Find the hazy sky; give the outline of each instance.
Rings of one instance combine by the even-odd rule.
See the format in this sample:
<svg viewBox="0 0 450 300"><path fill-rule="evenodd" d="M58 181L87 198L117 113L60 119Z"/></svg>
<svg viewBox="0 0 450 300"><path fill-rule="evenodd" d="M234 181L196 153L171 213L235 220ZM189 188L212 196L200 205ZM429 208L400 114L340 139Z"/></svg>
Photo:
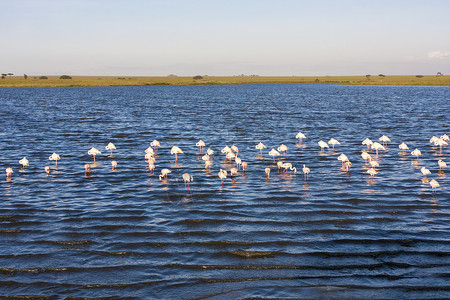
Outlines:
<svg viewBox="0 0 450 300"><path fill-rule="evenodd" d="M1 37L0 58L0 72L33 75L120 75L135 76L170 75L235 75L239 74L278 75L351 75L381 74L433 75L439 72L450 75L450 0L369 0L312 1L294 0L61 0L0 0Z"/></svg>

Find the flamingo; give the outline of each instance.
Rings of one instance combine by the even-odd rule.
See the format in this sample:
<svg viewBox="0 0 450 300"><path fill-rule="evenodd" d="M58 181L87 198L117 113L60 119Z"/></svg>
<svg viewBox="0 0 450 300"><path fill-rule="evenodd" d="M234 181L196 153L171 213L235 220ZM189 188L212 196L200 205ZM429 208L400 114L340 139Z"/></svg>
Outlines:
<svg viewBox="0 0 450 300"><path fill-rule="evenodd" d="M277 164L278 171L280 171L281 170L283 166L283 162L282 161L278 161Z"/></svg>
<svg viewBox="0 0 450 300"><path fill-rule="evenodd" d="M226 154L226 158L231 161L231 160L236 158L236 156L233 152L229 152Z"/></svg>
<svg viewBox="0 0 450 300"><path fill-rule="evenodd" d="M277 156L281 155L277 150L273 149L271 149L269 153L269 155L273 157L273 162L275 162L275 159L274 161L275 156Z"/></svg>
<svg viewBox="0 0 450 300"><path fill-rule="evenodd" d="M307 137L301 132L298 132L296 136L296 138L300 139L299 140L300 145L302 143L302 139Z"/></svg>
<svg viewBox="0 0 450 300"><path fill-rule="evenodd" d="M265 171L267 178L270 178L270 168L268 167L264 169L266 170Z"/></svg>
<svg viewBox="0 0 450 300"><path fill-rule="evenodd" d="M445 163L442 159L439 159L438 162L438 164L441 171L442 169L447 167L446 161Z"/></svg>
<svg viewBox="0 0 450 300"><path fill-rule="evenodd" d="M172 171L166 168L165 168L161 170L161 174L159 176L159 180L163 180L161 179L163 178L167 179L167 174L171 173Z"/></svg>
<svg viewBox="0 0 450 300"><path fill-rule="evenodd" d="M349 172L350 168L352 164L348 159L347 161L345 161L346 172Z"/></svg>
<svg viewBox="0 0 450 300"><path fill-rule="evenodd" d="M157 152L157 148L161 146L160 145L159 141L157 141L156 139L154 140L150 143L150 146L154 148L155 152Z"/></svg>
<svg viewBox="0 0 450 300"><path fill-rule="evenodd" d="M288 148L286 145L282 144L276 149L280 152L283 152L283 157L285 156L285 152L289 149Z"/></svg>
<svg viewBox="0 0 450 300"><path fill-rule="evenodd" d="M372 160L370 161L369 162L369 163L372 168L379 167L379 163L373 160Z"/></svg>
<svg viewBox="0 0 450 300"><path fill-rule="evenodd" d="M225 170L220 169L219 173L218 171L218 176L221 180L222 186L223 188L223 182L225 178L226 180L227 175L227 171Z"/></svg>
<svg viewBox="0 0 450 300"><path fill-rule="evenodd" d="M93 155L94 161L95 163L95 156L99 154L101 154L101 152L97 149L93 147L94 148L92 148L88 151L88 155Z"/></svg>
<svg viewBox="0 0 450 300"><path fill-rule="evenodd" d="M449 141L450 139L448 135L446 134L443 135L439 138L445 141Z"/></svg>
<svg viewBox="0 0 450 300"><path fill-rule="evenodd" d="M261 141L259 144L254 147L257 149L259 149L261 154L260 154L262 157L262 149L266 149L267 148Z"/></svg>
<svg viewBox="0 0 450 300"><path fill-rule="evenodd" d="M371 146L372 149L376 150L376 156L378 156L378 150L385 150L385 147L379 143L378 142L374 142Z"/></svg>
<svg viewBox="0 0 450 300"><path fill-rule="evenodd" d="M207 154L206 154L202 156L202 160L205 161L211 160L211 157Z"/></svg>
<svg viewBox="0 0 450 300"><path fill-rule="evenodd" d="M242 162L243 173L247 172L246 171L246 167L247 169L248 163L246 162Z"/></svg>
<svg viewBox="0 0 450 300"><path fill-rule="evenodd" d="M176 162L177 164L177 154L182 154L183 152L179 147L175 146L174 145L171 149L171 153L172 155L175 154L176 160L175 164Z"/></svg>
<svg viewBox="0 0 450 300"><path fill-rule="evenodd" d="M399 146L399 148L404 152L402 153L406 153L406 150L409 150L409 148L403 141Z"/></svg>
<svg viewBox="0 0 450 300"><path fill-rule="evenodd" d="M232 152L231 148L227 146L226 146L220 151L223 153L228 153Z"/></svg>
<svg viewBox="0 0 450 300"><path fill-rule="evenodd" d="M84 165L85 171L86 174L90 174L90 165L88 164L86 164Z"/></svg>
<svg viewBox="0 0 450 300"><path fill-rule="evenodd" d="M421 171L421 172L424 176L425 179L426 177L426 176L431 174L430 170L425 167L422 167L420 171Z"/></svg>
<svg viewBox="0 0 450 300"><path fill-rule="evenodd" d="M433 143L436 144L436 142L439 138L435 136L432 136L432 137L429 142L433 144Z"/></svg>
<svg viewBox="0 0 450 300"><path fill-rule="evenodd" d="M282 167L286 170L283 172L287 172L288 169L293 170L295 174L296 172L297 174L297 169L294 167L293 167L291 163L284 163L283 165L282 163Z"/></svg>
<svg viewBox="0 0 450 300"><path fill-rule="evenodd" d="M232 176L237 176L238 172L238 171L237 169L233 167L233 168L230 169L230 175L232 179L234 177Z"/></svg>
<svg viewBox="0 0 450 300"><path fill-rule="evenodd" d="M115 161L111 161L112 169L114 172L116 170L117 166L117 161L113 160Z"/></svg>
<svg viewBox="0 0 450 300"><path fill-rule="evenodd" d="M349 160L347 156L344 154L342 154L336 159L342 162L342 167L343 167L345 162Z"/></svg>
<svg viewBox="0 0 450 300"><path fill-rule="evenodd" d="M361 157L365 160L366 165L368 163L366 162L371 160L371 155L368 153L364 151L361 153Z"/></svg>
<svg viewBox="0 0 450 300"><path fill-rule="evenodd" d="M419 158L419 156L423 155L422 154L420 150L416 148L416 149L411 152L412 155L417 157L417 161Z"/></svg>
<svg viewBox="0 0 450 300"><path fill-rule="evenodd" d="M334 150L334 146L337 145L341 144L336 140L337 139L331 138L328 142L328 144L332 145L332 149Z"/></svg>
<svg viewBox="0 0 450 300"><path fill-rule="evenodd" d="M441 186L439 184L436 180L432 179L429 183L432 188L433 193L435 194L437 189L437 187Z"/></svg>
<svg viewBox="0 0 450 300"><path fill-rule="evenodd" d="M154 156L155 153L153 148L152 147L148 147L145 151L145 153L150 155Z"/></svg>
<svg viewBox="0 0 450 300"><path fill-rule="evenodd" d="M44 170L45 170L47 176L51 175L50 174L50 167L49 166L45 166Z"/></svg>
<svg viewBox="0 0 450 300"><path fill-rule="evenodd" d="M116 148L115 145L111 142L106 146L105 147L106 150L110 150L111 155L110 155L112 158L113 154L113 150L117 149Z"/></svg>
<svg viewBox="0 0 450 300"><path fill-rule="evenodd" d="M306 167L306 166L304 163L302 170L304 174L305 178L305 180L308 180L308 177L310 172L310 168Z"/></svg>
<svg viewBox="0 0 450 300"><path fill-rule="evenodd" d="M324 152L324 148L329 148L328 144L321 140L318 142L318 144L321 148L321 151Z"/></svg>
<svg viewBox="0 0 450 300"><path fill-rule="evenodd" d="M6 171L6 178L9 179L12 177L13 169L11 167L7 167L5 171Z"/></svg>
<svg viewBox="0 0 450 300"><path fill-rule="evenodd" d="M148 167L149 172L150 170L150 175L153 175L154 174L155 166L153 162L149 162Z"/></svg>
<svg viewBox="0 0 450 300"><path fill-rule="evenodd" d="M237 164L237 168L239 171L240 167L241 163L242 165L242 160L238 157L236 157L235 160L236 166Z"/></svg>
<svg viewBox="0 0 450 300"><path fill-rule="evenodd" d="M204 147L206 146L204 142L205 141L199 140L196 144L197 147L200 147L200 153L202 153L203 147Z"/></svg>
<svg viewBox="0 0 450 300"><path fill-rule="evenodd" d="M370 174L371 177L374 177L378 172L373 168L371 168L367 170L367 173Z"/></svg>
<svg viewBox="0 0 450 300"><path fill-rule="evenodd" d="M435 146L440 146L440 151L442 154L442 146L447 145L448 145L448 143L442 139L439 138L435 143Z"/></svg>
<svg viewBox="0 0 450 300"><path fill-rule="evenodd" d="M239 152L239 150L237 146L233 145L232 145L230 149L231 149L232 152L236 153L236 158L238 156Z"/></svg>
<svg viewBox="0 0 450 300"><path fill-rule="evenodd" d="M206 161L205 162L205 169L208 170L209 170L212 165L212 161L208 160Z"/></svg>
<svg viewBox="0 0 450 300"><path fill-rule="evenodd" d="M374 143L368 138L366 138L362 143L362 145L367 145L367 150L371 149L370 148L370 146Z"/></svg>
<svg viewBox="0 0 450 300"><path fill-rule="evenodd" d="M188 173L184 173L183 175L182 173L182 177L184 181L185 185L185 192L187 187L188 192L189 190L189 182L192 182L193 181L193 177L189 174Z"/></svg>
<svg viewBox="0 0 450 300"><path fill-rule="evenodd" d="M208 149L207 152L208 155L211 156L215 153L214 152L212 149Z"/></svg>
<svg viewBox="0 0 450 300"><path fill-rule="evenodd" d="M23 157L20 161L19 159L19 165L20 163L23 167L24 168L28 166L29 166L29 162L25 156L24 159Z"/></svg>
<svg viewBox="0 0 450 300"><path fill-rule="evenodd" d="M55 168L57 168L57 161L60 160L60 156L58 154L54 153L49 157L49 160L55 160Z"/></svg>
<svg viewBox="0 0 450 300"><path fill-rule="evenodd" d="M387 146L387 142L388 142L392 141L385 135L383 135L379 138L379 142L380 140L383 144L383 146Z"/></svg>

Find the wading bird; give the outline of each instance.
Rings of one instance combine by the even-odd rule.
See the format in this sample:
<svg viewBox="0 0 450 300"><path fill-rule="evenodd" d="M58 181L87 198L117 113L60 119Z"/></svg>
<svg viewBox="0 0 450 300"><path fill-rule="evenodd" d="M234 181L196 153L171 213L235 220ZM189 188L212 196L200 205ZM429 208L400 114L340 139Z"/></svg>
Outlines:
<svg viewBox="0 0 450 300"><path fill-rule="evenodd" d="M289 149L288 148L286 145L282 144L276 149L280 152L283 152L283 156L285 156L285 152Z"/></svg>
<svg viewBox="0 0 450 300"><path fill-rule="evenodd" d="M223 188L223 182L225 178L226 180L227 175L227 171L225 170L220 169L219 173L218 171L218 176L221 180L221 184Z"/></svg>
<svg viewBox="0 0 450 300"><path fill-rule="evenodd" d="M267 167L266 169L265 167L265 171L267 178L270 178L270 168Z"/></svg>
<svg viewBox="0 0 450 300"><path fill-rule="evenodd" d="M367 149L368 151L373 143L373 141L368 138L366 138L362 143L362 145L367 145Z"/></svg>
<svg viewBox="0 0 450 300"><path fill-rule="evenodd" d="M305 178L305 180L308 180L308 177L310 172L310 168L306 167L304 163L302 170L304 174Z"/></svg>
<svg viewBox="0 0 450 300"><path fill-rule="evenodd" d="M319 147L321 147L321 151L324 152L324 148L329 148L328 144L321 140L318 142Z"/></svg>
<svg viewBox="0 0 450 300"><path fill-rule="evenodd" d="M376 150L376 156L378 156L378 150L385 150L385 147L377 142L374 142L371 146L372 149Z"/></svg>
<svg viewBox="0 0 450 300"><path fill-rule="evenodd" d="M273 157L273 162L275 162L275 156L277 156L281 155L277 150L273 149L272 148L269 152L269 155Z"/></svg>
<svg viewBox="0 0 450 300"><path fill-rule="evenodd" d="M200 153L204 152L203 151L203 147L204 147L206 146L204 142L201 140L199 140L196 144L196 146L200 148L199 151L200 149Z"/></svg>
<svg viewBox="0 0 450 300"><path fill-rule="evenodd" d="M299 140L300 145L302 143L302 139L307 137L301 132L298 132L296 136L296 138L300 139Z"/></svg>
<svg viewBox="0 0 450 300"><path fill-rule="evenodd" d="M97 149L93 147L94 148L92 148L88 151L88 155L93 155L94 161L95 163L95 156L99 154L101 154L101 152Z"/></svg>
<svg viewBox="0 0 450 300"><path fill-rule="evenodd" d="M106 146L105 147L106 150L110 150L110 155L112 158L113 154L113 150L117 150L116 149L115 145L111 142Z"/></svg>
<svg viewBox="0 0 450 300"><path fill-rule="evenodd" d="M416 148L416 149L411 152L411 156L412 155L417 157L417 161L419 158L419 156L423 155L422 154L420 150Z"/></svg>
<svg viewBox="0 0 450 300"><path fill-rule="evenodd" d="M114 172L116 170L117 166L117 161L111 161L112 169Z"/></svg>
<svg viewBox="0 0 450 300"><path fill-rule="evenodd" d="M426 176L431 174L430 170L425 167L422 167L420 171L421 171L421 172L424 176L426 179Z"/></svg>
<svg viewBox="0 0 450 300"><path fill-rule="evenodd" d="M387 142L388 142L392 141L385 135L383 135L379 138L379 142L380 140L383 144L383 146L387 146Z"/></svg>
<svg viewBox="0 0 450 300"><path fill-rule="evenodd" d="M432 179L429 183L432 188L433 193L435 194L437 189L440 185L439 184L436 180Z"/></svg>
<svg viewBox="0 0 450 300"><path fill-rule="evenodd" d="M55 162L55 168L57 168L57 161L60 160L60 156L58 154L54 153L49 157L49 160L54 160Z"/></svg>
<svg viewBox="0 0 450 300"><path fill-rule="evenodd" d="M8 179L12 177L13 169L11 167L7 167L5 171L6 171L6 178Z"/></svg>
<svg viewBox="0 0 450 300"><path fill-rule="evenodd" d="M159 180L162 180L163 178L167 179L167 174L171 173L172 171L166 168L165 168L161 170L161 174L159 176Z"/></svg>
<svg viewBox="0 0 450 300"><path fill-rule="evenodd" d="M176 159L175 163L177 163L177 156L178 154L182 154L183 152L179 147L175 146L174 145L171 149L171 153L172 155L175 154Z"/></svg>
<svg viewBox="0 0 450 300"><path fill-rule="evenodd" d="M20 161L19 159L19 164L21 164L24 169L25 167L29 166L29 162L25 156L24 159L23 157Z"/></svg>
<svg viewBox="0 0 450 300"><path fill-rule="evenodd" d="M186 173L182 174L182 177L184 181L185 185L185 192L187 188L188 192L189 190L189 183L193 181L193 177L188 174L189 173Z"/></svg>
<svg viewBox="0 0 450 300"><path fill-rule="evenodd" d="M328 144L332 145L332 149L334 150L335 149L334 147L335 145L339 145L340 144L336 139L332 138L328 141Z"/></svg>
<svg viewBox="0 0 450 300"><path fill-rule="evenodd" d="M45 170L47 176L51 175L50 174L50 167L49 166L45 166L44 170Z"/></svg>
<svg viewBox="0 0 450 300"><path fill-rule="evenodd" d="M367 173L370 174L371 177L374 177L377 173L377 171L373 168L371 168L367 170Z"/></svg>
<svg viewBox="0 0 450 300"><path fill-rule="evenodd" d="M262 149L266 149L267 148L261 141L259 144L255 146L255 148L260 150L260 154L262 157Z"/></svg>
<svg viewBox="0 0 450 300"><path fill-rule="evenodd" d="M447 167L446 161L445 163L442 159L439 159L438 161L439 169L442 170L442 169Z"/></svg>

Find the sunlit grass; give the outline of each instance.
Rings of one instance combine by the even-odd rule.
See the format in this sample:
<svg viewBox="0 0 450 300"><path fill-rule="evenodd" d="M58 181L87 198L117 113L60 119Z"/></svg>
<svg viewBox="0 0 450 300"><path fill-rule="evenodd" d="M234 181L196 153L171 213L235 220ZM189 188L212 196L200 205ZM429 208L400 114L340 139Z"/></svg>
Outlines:
<svg viewBox="0 0 450 300"><path fill-rule="evenodd" d="M270 83L338 83L360 85L392 85L427 86L450 86L450 76L446 75L442 76L429 75L421 76L401 76L397 75L389 76L370 75L372 76L274 76L270 77L262 76L231 76L225 77L209 76L205 76L201 79L193 79L193 77L145 77L111 76L72 76L72 79L60 79L59 76L48 76L48 79L39 79L40 76L30 76L26 79L22 76L13 76L0 79L0 87L46 87L69 86L136 86L171 85L198 85L221 84L247 84Z"/></svg>

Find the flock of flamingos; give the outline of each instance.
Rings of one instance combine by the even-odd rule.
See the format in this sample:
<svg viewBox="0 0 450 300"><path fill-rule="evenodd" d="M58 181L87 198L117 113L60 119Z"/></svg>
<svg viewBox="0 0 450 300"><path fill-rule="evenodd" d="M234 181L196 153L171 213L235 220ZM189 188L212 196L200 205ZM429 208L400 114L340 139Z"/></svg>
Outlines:
<svg viewBox="0 0 450 300"><path fill-rule="evenodd" d="M362 150L361 156L365 161L370 166L366 172L373 178L378 172L376 168L380 166L375 158L378 157L379 150L386 150L387 144L390 140L387 136L383 135L378 140L382 143L372 141L367 138L361 144L367 146L367 149ZM242 166L242 172L245 173L248 164L239 157L239 149L234 145L230 147L226 146L221 151L229 161L236 165L229 170L231 178L238 175L238 172ZM145 157L150 175L154 175L156 156L160 143L155 139L145 151ZM445 134L440 137L433 136L430 140L430 143L440 147L440 151L442 154L442 147L448 146L449 137ZM297 169L291 163L280 161L277 162L278 172L288 172L290 170L297 174ZM207 149L206 153L201 157L205 164L205 169L210 170L212 163L213 150ZM286 145L282 144L276 149L272 149L267 153L272 157L275 164L275 157L281 155L280 151L284 153L289 149ZM327 143L321 140L318 144L322 152L331 145L334 149L335 146L340 144L336 139L332 138ZM345 154L340 154L337 159L342 162L342 168L349 172L352 164ZM181 174L185 184L185 190L189 192L189 183L193 181L193 177L187 173ZM168 175L173 171L167 168L162 168L159 177L160 180L167 180ZM175 156L175 163L177 163L178 155L184 152L178 147L174 145L171 149L171 154ZM218 176L221 180L222 188L224 181L228 175L228 170L219 169ZM433 179L428 181L434 194L440 183ZM304 180L309 180L310 169L304 164L302 170L304 176ZM88 151L88 155L92 155L95 163L95 156L102 153L96 148L92 148ZM13 169L9 166L6 170L6 177L8 181L12 179ZM110 152L113 158L113 152L116 148L113 143L110 143L104 148ZM55 161L55 168L57 168L57 161L61 159L58 154L54 153L48 159ZM400 143L399 148L403 151L402 154L406 155L409 148L405 143ZM206 145L201 139L196 145L202 154ZM262 150L268 148L261 142L254 147L263 155ZM447 167L446 162L441 159L437 161L440 171ZM29 167L29 161L25 157L19 161L23 168ZM410 154L418 158L422 155L420 150L416 148ZM421 172L425 177L432 173L426 167L422 167ZM302 145L302 139L307 137L300 131L296 137ZM89 177L91 165L85 163L85 174ZM117 170L117 161L113 160L111 163L113 172ZM45 166L44 170L48 176L52 170L49 166ZM264 170L267 177L269 178L271 169L268 167ZM370 149L375 150L375 157L369 153Z"/></svg>

